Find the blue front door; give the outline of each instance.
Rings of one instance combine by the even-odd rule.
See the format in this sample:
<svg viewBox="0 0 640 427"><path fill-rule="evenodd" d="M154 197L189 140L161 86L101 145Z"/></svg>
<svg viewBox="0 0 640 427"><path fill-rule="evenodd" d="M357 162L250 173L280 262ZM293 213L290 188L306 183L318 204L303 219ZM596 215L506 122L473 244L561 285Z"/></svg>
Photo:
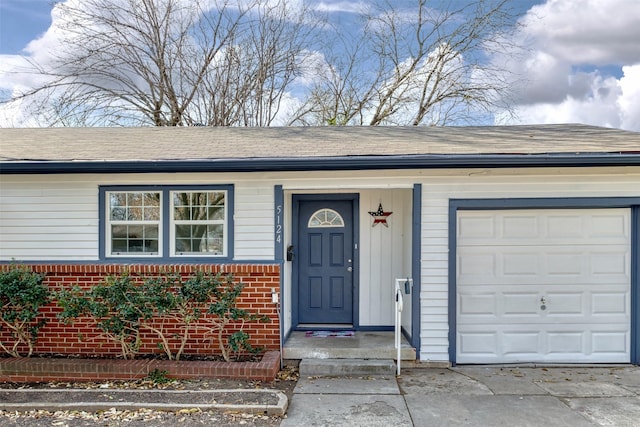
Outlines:
<svg viewBox="0 0 640 427"><path fill-rule="evenodd" d="M354 239L353 232L354 200L308 200L300 199L298 207L298 247L296 260L298 320L298 324L353 324L354 284Z"/></svg>

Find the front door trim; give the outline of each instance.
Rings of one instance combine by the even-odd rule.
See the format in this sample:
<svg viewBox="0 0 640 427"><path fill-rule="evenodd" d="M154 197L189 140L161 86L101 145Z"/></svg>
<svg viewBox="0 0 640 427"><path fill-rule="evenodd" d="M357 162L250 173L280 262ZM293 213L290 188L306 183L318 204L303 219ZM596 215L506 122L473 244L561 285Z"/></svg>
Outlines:
<svg viewBox="0 0 640 427"><path fill-rule="evenodd" d="M292 228L291 233L294 248L299 248L299 232L298 228L299 220L300 201L339 201L350 200L353 204L353 242L354 246L353 269L353 296L352 300L353 304L352 310L353 316L353 329L359 329L359 193L319 193L315 194L292 194L292 219L291 224ZM292 325L293 329L297 329L299 324L298 307L298 287L297 280L299 272L299 266L295 259L292 264L291 277L291 303Z"/></svg>

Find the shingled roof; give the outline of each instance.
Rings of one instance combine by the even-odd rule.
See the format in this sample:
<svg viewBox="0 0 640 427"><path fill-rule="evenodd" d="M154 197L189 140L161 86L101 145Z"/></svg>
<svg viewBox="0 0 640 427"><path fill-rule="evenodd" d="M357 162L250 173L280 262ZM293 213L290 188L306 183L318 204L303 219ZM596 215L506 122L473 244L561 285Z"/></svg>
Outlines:
<svg viewBox="0 0 640 427"><path fill-rule="evenodd" d="M582 125L560 125L461 127L301 127L267 128L193 127L164 128L150 127L128 128L0 128L0 173L48 173L105 171L126 172L216 170L282 170L349 169L407 167L485 167L490 159L498 166L507 166L508 160L541 159L570 160L573 166L579 157L585 164L594 165L597 158L608 164L640 164L640 133Z"/></svg>

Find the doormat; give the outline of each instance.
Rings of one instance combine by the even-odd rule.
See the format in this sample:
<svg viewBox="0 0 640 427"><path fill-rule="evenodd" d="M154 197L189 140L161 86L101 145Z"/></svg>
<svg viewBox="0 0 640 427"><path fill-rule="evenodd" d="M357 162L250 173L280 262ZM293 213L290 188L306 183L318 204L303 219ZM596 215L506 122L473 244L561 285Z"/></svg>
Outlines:
<svg viewBox="0 0 640 427"><path fill-rule="evenodd" d="M356 333L353 331L307 331L305 333L305 337L353 337Z"/></svg>

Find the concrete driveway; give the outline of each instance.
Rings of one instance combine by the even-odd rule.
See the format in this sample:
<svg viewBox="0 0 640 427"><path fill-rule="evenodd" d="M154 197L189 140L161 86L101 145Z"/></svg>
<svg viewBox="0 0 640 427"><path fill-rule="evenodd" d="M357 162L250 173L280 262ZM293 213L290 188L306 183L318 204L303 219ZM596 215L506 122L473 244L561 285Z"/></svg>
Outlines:
<svg viewBox="0 0 640 427"><path fill-rule="evenodd" d="M613 367L599 367L545 368L464 366L447 369L417 368L405 369L400 377L300 378L282 426L413 426L617 426L640 426L640 368L631 366Z"/></svg>

